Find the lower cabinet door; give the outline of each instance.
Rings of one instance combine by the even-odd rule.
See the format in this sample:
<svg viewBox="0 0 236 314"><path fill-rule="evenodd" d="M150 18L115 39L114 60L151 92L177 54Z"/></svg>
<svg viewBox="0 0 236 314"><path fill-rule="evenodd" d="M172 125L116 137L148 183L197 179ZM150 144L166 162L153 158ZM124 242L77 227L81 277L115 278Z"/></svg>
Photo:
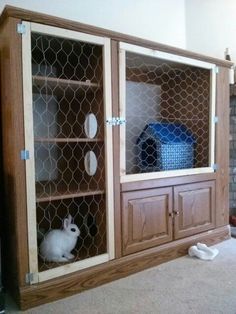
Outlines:
<svg viewBox="0 0 236 314"><path fill-rule="evenodd" d="M211 229L215 227L215 181L207 181L198 183L182 185L174 187L174 238L177 239L185 237L192 235Z"/></svg>
<svg viewBox="0 0 236 314"><path fill-rule="evenodd" d="M128 192L122 193L122 239L123 255L125 255L143 250L172 240L172 188L162 188Z"/></svg>

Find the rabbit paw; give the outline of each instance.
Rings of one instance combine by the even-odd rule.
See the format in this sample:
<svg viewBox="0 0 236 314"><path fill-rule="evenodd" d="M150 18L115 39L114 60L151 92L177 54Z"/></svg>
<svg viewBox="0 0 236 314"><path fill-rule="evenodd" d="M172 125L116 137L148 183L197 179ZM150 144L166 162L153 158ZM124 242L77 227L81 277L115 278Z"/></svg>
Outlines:
<svg viewBox="0 0 236 314"><path fill-rule="evenodd" d="M52 262L68 262L68 259L66 257L62 256L56 256L58 257L54 257L50 259L45 259Z"/></svg>
<svg viewBox="0 0 236 314"><path fill-rule="evenodd" d="M66 258L69 260L74 258L74 255L69 252L70 253L65 253L64 256Z"/></svg>

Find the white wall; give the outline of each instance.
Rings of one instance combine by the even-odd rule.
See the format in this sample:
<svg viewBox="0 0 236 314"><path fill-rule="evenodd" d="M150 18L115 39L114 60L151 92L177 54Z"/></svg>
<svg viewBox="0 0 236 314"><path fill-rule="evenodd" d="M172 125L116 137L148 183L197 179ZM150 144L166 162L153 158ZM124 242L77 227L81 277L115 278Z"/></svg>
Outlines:
<svg viewBox="0 0 236 314"><path fill-rule="evenodd" d="M84 23L101 27L155 41L178 47L185 48L185 0L66 0L42 0L38 1L26 0L0 0L0 12L6 4L61 17L77 21Z"/></svg>
<svg viewBox="0 0 236 314"><path fill-rule="evenodd" d="M231 51L232 61L236 62L236 0L230 0L225 1L219 0L66 0L42 0L38 1L32 0L0 0L0 13L6 4L30 10L57 16L104 28L174 46L187 49L196 52L219 58L224 58L224 52L226 47L230 47Z"/></svg>
<svg viewBox="0 0 236 314"><path fill-rule="evenodd" d="M225 1L219 0L186 0L186 48L190 50L208 55L219 58L224 58L224 52L226 47L230 47L231 51L232 61L236 62L236 0L230 0Z"/></svg>

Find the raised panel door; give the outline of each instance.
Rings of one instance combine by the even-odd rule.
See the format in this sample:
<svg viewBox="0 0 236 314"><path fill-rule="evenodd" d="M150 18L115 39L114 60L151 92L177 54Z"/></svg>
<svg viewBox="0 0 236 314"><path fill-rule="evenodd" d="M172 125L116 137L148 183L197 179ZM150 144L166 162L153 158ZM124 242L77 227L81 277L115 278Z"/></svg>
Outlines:
<svg viewBox="0 0 236 314"><path fill-rule="evenodd" d="M174 187L174 238L177 239L185 237L205 231L209 229L214 228L215 224L215 181L207 181L205 182L196 183L192 184L182 185Z"/></svg>
<svg viewBox="0 0 236 314"><path fill-rule="evenodd" d="M125 255L155 246L172 240L172 220L171 216L172 210L172 188L163 188L129 192L122 194L122 221L123 253Z"/></svg>

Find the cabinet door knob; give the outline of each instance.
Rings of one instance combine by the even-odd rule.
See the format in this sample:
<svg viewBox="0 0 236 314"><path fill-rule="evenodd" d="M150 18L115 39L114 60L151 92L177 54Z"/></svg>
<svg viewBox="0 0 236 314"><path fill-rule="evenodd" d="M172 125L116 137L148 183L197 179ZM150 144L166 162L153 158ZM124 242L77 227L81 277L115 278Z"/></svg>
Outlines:
<svg viewBox="0 0 236 314"><path fill-rule="evenodd" d="M173 218L174 217L174 213L170 212L169 214L170 215L168 216Z"/></svg>
<svg viewBox="0 0 236 314"><path fill-rule="evenodd" d="M174 211L174 215L179 216L180 212L178 211Z"/></svg>

